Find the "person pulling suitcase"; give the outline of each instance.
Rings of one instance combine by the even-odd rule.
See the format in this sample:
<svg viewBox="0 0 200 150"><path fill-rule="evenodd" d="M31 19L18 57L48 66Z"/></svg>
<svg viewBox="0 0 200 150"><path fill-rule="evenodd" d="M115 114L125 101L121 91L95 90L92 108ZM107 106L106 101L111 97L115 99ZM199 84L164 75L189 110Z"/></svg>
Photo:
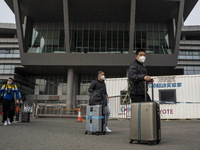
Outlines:
<svg viewBox="0 0 200 150"><path fill-rule="evenodd" d="M131 110L131 117L130 138L130 144L134 141L143 142L147 142L151 145L155 142L158 144L161 140L160 115L160 111L159 104L154 102L153 94L153 85L152 86L152 99L153 101L151 101L150 97L147 92L147 83L151 83L153 84L153 80L147 73L146 68L145 70L144 63L146 58L146 54L144 50L140 49L136 51L136 60L131 64L129 69L128 71L128 75L130 86L130 96L132 101Z"/></svg>
<svg viewBox="0 0 200 150"><path fill-rule="evenodd" d="M101 115L105 115L105 122L106 130L107 134L109 132L110 134L111 130L108 127L108 121L110 113L110 112L109 108L107 104L108 104L108 100L109 100L106 88L105 81L104 83L105 79L105 73L102 71L98 71L97 78L97 79L92 81L88 90L91 94L90 96L89 105L93 106L98 105L99 105L103 108L102 111L103 114Z"/></svg>

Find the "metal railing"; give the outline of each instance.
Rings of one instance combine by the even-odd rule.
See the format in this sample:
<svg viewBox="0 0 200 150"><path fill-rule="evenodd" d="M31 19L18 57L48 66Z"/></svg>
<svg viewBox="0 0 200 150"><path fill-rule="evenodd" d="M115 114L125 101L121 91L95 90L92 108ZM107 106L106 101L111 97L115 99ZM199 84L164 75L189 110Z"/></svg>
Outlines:
<svg viewBox="0 0 200 150"><path fill-rule="evenodd" d="M110 109L110 118L117 119L130 119L131 115L131 109L130 100L127 95L120 95L118 96L113 96L109 97L109 101L108 105Z"/></svg>
<svg viewBox="0 0 200 150"><path fill-rule="evenodd" d="M80 110L82 115L84 115L84 110L85 110L83 106L79 106L78 108L67 108L67 106L62 104L58 105L60 104L54 105L56 104L47 104L41 105L41 104L36 106L36 111L35 113L36 117L61 117L59 118L64 117L77 117L79 108Z"/></svg>

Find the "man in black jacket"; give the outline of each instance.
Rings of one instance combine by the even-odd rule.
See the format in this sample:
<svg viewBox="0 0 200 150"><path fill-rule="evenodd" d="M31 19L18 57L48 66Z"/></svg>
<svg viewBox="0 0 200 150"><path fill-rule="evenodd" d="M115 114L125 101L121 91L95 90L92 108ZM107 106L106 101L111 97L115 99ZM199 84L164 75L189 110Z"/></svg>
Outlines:
<svg viewBox="0 0 200 150"><path fill-rule="evenodd" d="M132 63L131 64L128 71L128 75L130 87L130 96L132 103L135 102L144 102L145 100L145 93L147 94L147 101L151 101L151 100L147 92L148 91L145 91L145 82L151 82L151 77L148 75L147 74L146 68L144 67L144 63L146 58L146 54L145 50L141 49L140 49L136 51L136 58L134 62Z"/></svg>
<svg viewBox="0 0 200 150"><path fill-rule="evenodd" d="M98 78L97 79L92 81L88 90L89 92L90 93L97 92L96 96L91 100L93 101L90 101L90 105L104 105L105 109L106 119L106 132L111 132L111 131L108 127L108 121L110 113L110 112L109 108L107 104L109 99L108 96L105 83L104 80L105 82L105 73L102 71L98 71L98 76L97 74Z"/></svg>

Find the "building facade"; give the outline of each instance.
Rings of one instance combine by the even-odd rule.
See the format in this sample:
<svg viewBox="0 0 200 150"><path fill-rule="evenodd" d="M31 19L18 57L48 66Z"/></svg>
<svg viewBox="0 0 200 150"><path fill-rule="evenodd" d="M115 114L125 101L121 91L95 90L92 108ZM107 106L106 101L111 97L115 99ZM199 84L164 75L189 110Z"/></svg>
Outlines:
<svg viewBox="0 0 200 150"><path fill-rule="evenodd" d="M0 76L1 82L3 82L9 77L14 77L15 66L21 64L19 48L17 36L16 29L16 25L14 24L0 23L0 63Z"/></svg>
<svg viewBox="0 0 200 150"><path fill-rule="evenodd" d="M187 75L196 74L200 74L200 26L184 26L182 29L182 33L180 43L178 60L178 64L177 68L182 69L184 70L184 74Z"/></svg>
<svg viewBox="0 0 200 150"><path fill-rule="evenodd" d="M30 85L34 90L29 93L29 99L36 99L38 103L49 103L53 104L60 103L70 108L75 106L88 100L88 94L87 90L91 80L95 79L98 70L102 70L106 72L106 77L125 77L129 64L135 59L134 50L141 48L146 50L148 56L146 63L147 70L150 75L158 75L181 74L182 72L178 69L173 69L176 67L179 53L179 42L181 35L181 30L183 23L196 3L198 0L178 0L174 1L170 0L153 0L149 1L143 0L100 0L45 0L41 1L37 0L5 0L8 5L15 13L18 39L19 43L21 62L24 67L19 71L26 72L26 76L30 81Z"/></svg>
<svg viewBox="0 0 200 150"><path fill-rule="evenodd" d="M33 91L33 88L30 88L29 83L30 82L27 78L26 80L26 74L24 74L24 72L19 71L22 70L24 68L21 64L20 52L19 47L17 35L16 25L15 24L7 23L0 23L0 86L6 83L8 78L11 77L12 77L20 90L20 92L21 92L23 99L25 94L26 95L30 93L30 91Z"/></svg>

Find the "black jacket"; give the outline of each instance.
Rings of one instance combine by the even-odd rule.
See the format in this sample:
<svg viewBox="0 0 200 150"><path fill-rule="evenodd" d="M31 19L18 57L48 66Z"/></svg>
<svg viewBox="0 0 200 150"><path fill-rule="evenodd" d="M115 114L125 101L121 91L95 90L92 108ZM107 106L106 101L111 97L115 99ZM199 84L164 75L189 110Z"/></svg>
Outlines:
<svg viewBox="0 0 200 150"><path fill-rule="evenodd" d="M130 90L130 94L135 95L144 95L145 93L144 80L145 82L144 78L147 74L146 68L144 67L142 63L141 63L136 60L130 65L128 72L128 75L130 87L129 90Z"/></svg>
<svg viewBox="0 0 200 150"><path fill-rule="evenodd" d="M91 94L90 99L90 105L100 105L102 104L107 105L107 99L106 101L107 92L105 83L100 81L97 79L98 80L94 80L92 81L88 90Z"/></svg>

